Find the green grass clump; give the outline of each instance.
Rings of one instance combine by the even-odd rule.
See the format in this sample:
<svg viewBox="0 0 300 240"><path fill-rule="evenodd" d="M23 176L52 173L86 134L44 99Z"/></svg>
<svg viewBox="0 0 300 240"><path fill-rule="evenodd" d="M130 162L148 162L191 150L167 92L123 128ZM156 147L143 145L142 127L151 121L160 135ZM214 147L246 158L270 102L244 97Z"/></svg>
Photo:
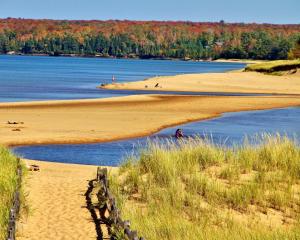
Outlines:
<svg viewBox="0 0 300 240"><path fill-rule="evenodd" d="M176 143L171 141L164 144L154 143L149 143L147 148L142 150L140 156L136 158L132 157L123 165L118 173L110 178L113 191L119 200L123 218L131 220L133 229L138 230L139 234L150 240L159 239L250 239L298 239L300 235L300 147L293 141L286 137L265 135L259 142L252 145L248 143L230 148L220 145L215 145L211 141L198 138L185 140Z"/></svg>
<svg viewBox="0 0 300 240"><path fill-rule="evenodd" d="M231 183L234 181L237 181L239 179L240 175L239 169L234 166L229 166L225 167L222 171L219 176L221 177L219 178L226 179Z"/></svg>
<svg viewBox="0 0 300 240"><path fill-rule="evenodd" d="M13 196L16 189L18 180L17 173L18 161L16 157L12 155L12 153L6 148L0 146L0 240L6 239L8 222L9 218L10 208L12 206Z"/></svg>
<svg viewBox="0 0 300 240"><path fill-rule="evenodd" d="M300 60L278 60L276 61L272 61L264 63L252 64L248 65L245 69L245 71L253 71L267 73L274 73L282 71L288 71L294 69L300 68Z"/></svg>

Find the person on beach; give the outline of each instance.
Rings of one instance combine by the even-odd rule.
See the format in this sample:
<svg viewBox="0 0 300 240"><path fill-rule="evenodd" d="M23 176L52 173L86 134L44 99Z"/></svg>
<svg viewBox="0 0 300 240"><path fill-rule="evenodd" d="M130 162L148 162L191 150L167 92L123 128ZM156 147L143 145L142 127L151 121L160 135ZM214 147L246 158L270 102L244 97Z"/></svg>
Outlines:
<svg viewBox="0 0 300 240"><path fill-rule="evenodd" d="M115 83L115 79L116 80L114 75L112 75L112 83Z"/></svg>
<svg viewBox="0 0 300 240"><path fill-rule="evenodd" d="M178 139L183 137L184 136L183 133L182 129L177 129L175 133L175 138L177 138Z"/></svg>

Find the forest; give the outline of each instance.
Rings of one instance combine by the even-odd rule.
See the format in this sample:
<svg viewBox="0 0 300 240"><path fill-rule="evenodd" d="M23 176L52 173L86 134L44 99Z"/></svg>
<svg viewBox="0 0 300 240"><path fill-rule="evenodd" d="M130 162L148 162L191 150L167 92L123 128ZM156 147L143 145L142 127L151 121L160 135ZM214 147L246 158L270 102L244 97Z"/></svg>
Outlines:
<svg viewBox="0 0 300 240"><path fill-rule="evenodd" d="M42 20L6 18L0 20L0 54L44 54L53 56L68 55L128 58L158 58L163 59L174 58L178 59L209 60L222 58L229 59L265 59L269 60L288 59L299 57L300 35L300 24L285 25L261 24L227 23L223 21L214 23L145 21L123 21L115 20L101 21L93 20L89 21L77 20Z"/></svg>

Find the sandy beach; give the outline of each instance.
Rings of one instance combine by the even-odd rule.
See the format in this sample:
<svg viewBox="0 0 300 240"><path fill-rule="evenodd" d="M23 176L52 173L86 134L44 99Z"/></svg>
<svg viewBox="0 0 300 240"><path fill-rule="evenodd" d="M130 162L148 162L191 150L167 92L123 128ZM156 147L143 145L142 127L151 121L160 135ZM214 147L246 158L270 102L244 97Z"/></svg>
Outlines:
<svg viewBox="0 0 300 240"><path fill-rule="evenodd" d="M228 63L240 63L251 64L255 64L265 62L267 62L267 60L260 60L244 59L215 59L217 60L213 60L213 62Z"/></svg>
<svg viewBox="0 0 300 240"><path fill-rule="evenodd" d="M223 113L231 112L300 106L300 95L248 96L194 96L172 95L140 95L102 99L11 103L0 103L0 143L8 146L36 144L58 144L103 142L149 135L166 127L188 122L212 118L219 116ZM55 163L26 160L30 164L37 164L41 167L41 172L30 172L25 181L25 190L28 195L27 203L30 207L28 218L24 217L20 220L17 240L54 239L97 239L95 226L87 209L84 195L87 189L88 181L95 178L96 166L91 166ZM154 78L147 81L111 86L114 88L133 87L137 89L144 87L145 82L152 85L159 80L159 85L165 86L162 90L167 90L200 91L248 92L269 92L296 94L300 93L300 84L296 76L288 77L283 87L282 80L276 83L274 76L267 76L269 84L257 85L259 81L254 74L247 74L249 78L245 84L238 80L238 76L244 76L244 73L222 73L222 79L218 80L219 74L204 74L199 88L198 75L169 77L163 78ZM204 83L207 76L211 78L204 89ZM236 78L232 79L233 74Z"/></svg>
<svg viewBox="0 0 300 240"><path fill-rule="evenodd" d="M29 217L23 216L18 225L18 229L17 240L44 240L83 239L97 239L94 223L89 212L86 207L85 193L88 187L88 181L95 178L97 169L96 166L91 166L43 162L38 161L24 160L29 164L36 164L40 166L40 172L29 172L25 180L25 191L28 195L27 200L27 204L29 204Z"/></svg>
<svg viewBox="0 0 300 240"><path fill-rule="evenodd" d="M121 84L123 83L110 84L101 88L110 89L142 90L166 91L209 92L245 93L257 93L280 94L300 94L300 73L289 75L277 76L273 75L269 75L253 72L246 72L236 71L238 72L218 73L190 74L177 75L175 76L157 77L151 78L147 80L127 83Z"/></svg>
<svg viewBox="0 0 300 240"><path fill-rule="evenodd" d="M145 95L121 97L107 99L85 100L61 101L32 102L24 103L4 103L0 104L0 133L1 137L0 144L7 145L48 144L86 143L110 141L148 135L166 127L188 122L216 117L223 113L228 112L277 108L292 106L300 106L300 97L292 96L240 97L221 97L199 96ZM17 123L9 125L8 121Z"/></svg>

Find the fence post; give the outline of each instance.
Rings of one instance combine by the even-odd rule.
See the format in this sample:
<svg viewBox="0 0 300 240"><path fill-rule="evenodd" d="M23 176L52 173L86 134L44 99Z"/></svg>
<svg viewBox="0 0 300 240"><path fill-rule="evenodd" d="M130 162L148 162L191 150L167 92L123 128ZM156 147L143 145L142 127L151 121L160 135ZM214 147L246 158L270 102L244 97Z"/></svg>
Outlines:
<svg viewBox="0 0 300 240"><path fill-rule="evenodd" d="M22 176L22 168L20 164L20 158L17 158L18 163L17 170L17 181L16 190L14 194L13 200L13 204L10 210L9 220L8 227L8 235L7 240L15 240L16 228L16 221L19 213L20 207L20 191Z"/></svg>
<svg viewBox="0 0 300 240"><path fill-rule="evenodd" d="M126 235L129 240L146 240L142 237L138 238L138 234L137 231L134 231L130 230L130 221L123 221L121 217L120 211L117 207L116 200L114 196L111 193L109 189L108 172L107 168L103 168L99 167L97 169L97 181L100 186L99 191L97 194L99 205L100 215L104 216L103 212L102 213L100 212L104 210L103 206L105 206L105 210L109 211L108 212L107 224L108 224L111 228L114 224L116 228L120 230Z"/></svg>

